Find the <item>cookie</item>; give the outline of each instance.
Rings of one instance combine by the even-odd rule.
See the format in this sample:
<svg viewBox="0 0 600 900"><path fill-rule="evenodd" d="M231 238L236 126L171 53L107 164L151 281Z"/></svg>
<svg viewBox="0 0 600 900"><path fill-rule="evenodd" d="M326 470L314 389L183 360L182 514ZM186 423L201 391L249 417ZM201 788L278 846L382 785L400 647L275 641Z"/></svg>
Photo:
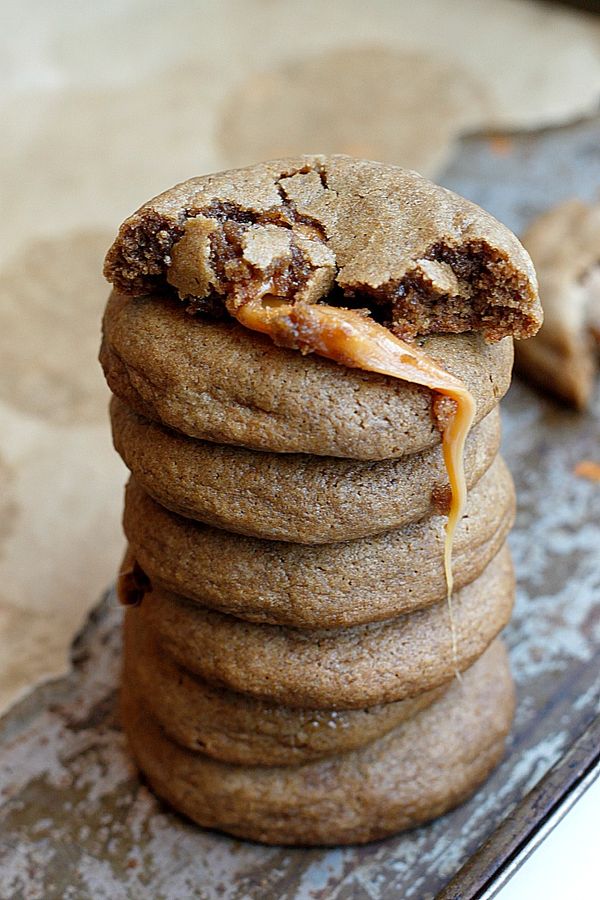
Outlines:
<svg viewBox="0 0 600 900"><path fill-rule="evenodd" d="M370 462L296 454L274 454L191 439L140 416L114 397L110 407L114 445L140 486L160 504L177 513L229 531L260 538L307 543L329 543L377 534L415 521L431 513L446 513L449 496L448 480L440 447L391 461ZM465 452L465 471L469 488L492 463L500 444L500 418L495 409L470 433Z"/></svg>
<svg viewBox="0 0 600 900"><path fill-rule="evenodd" d="M125 682L122 689L122 721L133 754L154 792L200 825L221 830L239 837L275 844L332 845L367 842L428 821L462 802L486 777L501 758L514 711L514 691L504 649L498 641L439 700L380 739L359 750L298 766L278 767L238 766L216 761L203 754L185 749L169 739L145 707L144 700Z"/></svg>
<svg viewBox="0 0 600 900"><path fill-rule="evenodd" d="M544 324L536 336L519 348L518 360L520 372L535 383L581 410L587 406L591 398L598 368L598 352L600 348L600 203L590 204L572 198L552 208L532 222L523 237L537 269L544 312Z"/></svg>
<svg viewBox="0 0 600 900"><path fill-rule="evenodd" d="M134 621L135 613L130 610L125 614L123 679L170 738L183 746L224 762L246 765L294 765L358 748L372 742L435 701L445 691L442 687L403 701L355 710L304 709L272 704L210 685L177 664L164 653L159 652L156 641Z"/></svg>
<svg viewBox="0 0 600 900"><path fill-rule="evenodd" d="M268 338L228 321L215 321L188 315L180 302L156 297L132 299L113 292L106 307L101 361L111 390L138 413L195 438L280 453L289 452L367 459L394 458L439 446L442 437L432 414L431 393L428 389L362 370L344 367L324 358L278 347ZM436 335L423 339L423 349L452 374L462 378L477 402L476 421L480 421L495 407L509 387L513 354L510 337L489 346L479 334Z"/></svg>
<svg viewBox="0 0 600 900"><path fill-rule="evenodd" d="M126 490L123 526L133 554L153 583L205 605L252 621L308 628L333 628L380 620L409 612L443 599L447 593L442 554L446 517L436 516L372 538L315 546L250 539L196 523L171 513L153 501L132 478ZM456 590L478 577L500 549L513 522L515 501L511 476L500 457L471 490L467 509L455 535L453 565Z"/></svg>
<svg viewBox="0 0 600 900"><path fill-rule="evenodd" d="M445 601L404 616L377 623L332 630L318 629L305 630L251 623L200 606L156 586L131 613L131 627L147 628L157 639L161 652L171 655L180 664L212 684L290 706L322 708L358 708L396 701L436 688L473 663L508 622L514 599L514 579L510 555L506 545L478 579L455 593L453 603L456 653L454 657L449 608Z"/></svg>
<svg viewBox="0 0 600 900"><path fill-rule="evenodd" d="M141 296L170 288L196 305L235 294L247 299L266 289L293 302L315 302L328 295L328 303L364 306L404 337L433 333L481 330L489 341L508 336L525 337L537 330L541 317L532 262L513 234L482 209L410 171L366 160L335 156L298 156L188 180L147 203L124 223L106 258L105 275L121 292Z"/></svg>

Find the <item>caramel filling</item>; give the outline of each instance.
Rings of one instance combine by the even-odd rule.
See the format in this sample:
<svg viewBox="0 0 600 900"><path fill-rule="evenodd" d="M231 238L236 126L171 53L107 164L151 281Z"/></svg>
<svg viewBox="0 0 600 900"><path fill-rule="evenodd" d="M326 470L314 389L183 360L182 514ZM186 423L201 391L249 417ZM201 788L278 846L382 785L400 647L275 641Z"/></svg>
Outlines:
<svg viewBox="0 0 600 900"><path fill-rule="evenodd" d="M374 372L423 386L452 401L452 412L445 423L442 432L443 454L451 490L451 502L445 530L444 564L450 613L452 620L452 546L457 525L461 518L466 500L466 485L463 460L464 444L474 417L475 405L473 397L461 381L437 365L419 347L407 343L373 320L357 311L320 304L297 303L293 305L270 295L240 303L232 300L226 301L228 311L245 327L269 335L276 344L309 353L313 352L346 366ZM452 624L453 650L456 658L455 635Z"/></svg>

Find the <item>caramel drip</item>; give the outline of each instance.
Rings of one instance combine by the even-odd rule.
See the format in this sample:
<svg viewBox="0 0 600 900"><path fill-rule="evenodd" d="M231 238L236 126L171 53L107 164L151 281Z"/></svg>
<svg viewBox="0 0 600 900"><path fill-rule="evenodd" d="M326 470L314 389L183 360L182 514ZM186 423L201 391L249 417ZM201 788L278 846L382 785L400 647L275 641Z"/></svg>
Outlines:
<svg viewBox="0 0 600 900"><path fill-rule="evenodd" d="M463 457L465 441L474 417L475 401L463 382L437 365L417 346L408 344L370 318L356 311L322 305L300 303L292 305L268 295L242 304L227 302L228 310L245 327L267 334L279 345L299 350L303 353L314 352L346 366L374 372L423 386L453 401L454 411L442 432L443 455L451 490L451 503L445 530L444 565L452 630L453 652L456 661L455 634L451 603L453 586L452 549L455 532L463 512L467 494Z"/></svg>

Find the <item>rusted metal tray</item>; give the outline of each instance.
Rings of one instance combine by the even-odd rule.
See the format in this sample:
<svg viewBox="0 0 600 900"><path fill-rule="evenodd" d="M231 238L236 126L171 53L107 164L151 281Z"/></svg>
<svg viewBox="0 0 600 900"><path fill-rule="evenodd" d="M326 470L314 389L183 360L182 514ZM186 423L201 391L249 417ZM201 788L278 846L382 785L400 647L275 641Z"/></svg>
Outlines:
<svg viewBox="0 0 600 900"><path fill-rule="evenodd" d="M558 809L594 776L599 734L593 723L600 706L600 484L575 476L574 468L582 459L600 460L600 396L592 413L578 416L516 382L504 403L504 452L515 477L519 499L518 519L511 540L519 581L515 615L506 635L518 688L518 711L506 758L472 800L429 826L367 847L332 850L266 848L198 829L163 807L139 780L128 758L116 716L120 611L112 591L105 596L74 643L72 673L36 690L0 721L0 897L57 898L225 898L229 900L281 898L448 898L488 896L554 818ZM482 138L467 140L443 181L483 205L518 230L531 215L565 196L592 196L600 183L600 121L555 131L493 140Z"/></svg>

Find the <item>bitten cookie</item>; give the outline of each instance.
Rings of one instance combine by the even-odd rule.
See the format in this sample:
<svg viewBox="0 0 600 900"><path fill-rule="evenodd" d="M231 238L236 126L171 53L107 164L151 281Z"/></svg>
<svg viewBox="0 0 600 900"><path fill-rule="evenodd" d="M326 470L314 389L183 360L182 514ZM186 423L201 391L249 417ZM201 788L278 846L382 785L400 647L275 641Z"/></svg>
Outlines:
<svg viewBox="0 0 600 900"><path fill-rule="evenodd" d="M248 767L225 764L183 748L168 738L144 706L144 699L125 682L122 691L122 721L135 758L155 792L199 824L248 839L277 844L331 845L367 842L419 824L440 815L464 800L486 777L501 758L514 711L514 692L504 649L498 641L439 700L380 739L362 749L299 766L279 767Z"/></svg>
<svg viewBox="0 0 600 900"><path fill-rule="evenodd" d="M341 155L305 155L190 179L151 200L124 222L106 258L105 275L120 292L138 296L170 289L196 308L214 307L214 300L235 294L243 300L262 287L293 302L315 303L327 296L328 302L342 306L366 306L402 337L447 332L481 331L490 342L508 335L520 338L535 332L541 321L535 273L529 257L512 232L476 205L409 170Z"/></svg>
<svg viewBox="0 0 600 900"><path fill-rule="evenodd" d="M291 706L326 708L356 708L401 700L440 686L476 660L509 620L514 598L514 578L510 554L505 546L478 579L455 594L453 601L456 649L454 658L449 609L445 601L405 616L373 624L333 630L318 629L304 630L252 623L204 608L157 587L145 596L140 605L131 611L131 627L147 628L157 640L160 651L171 655L178 663L214 685Z"/></svg>
<svg viewBox="0 0 600 900"><path fill-rule="evenodd" d="M446 583L443 562L445 517L436 516L372 538L315 546L259 540L243 537L203 525L169 512L151 499L132 478L126 490L123 525L132 553L153 583L205 605L250 621L287 625L303 628L332 628L386 619L427 606L446 597ZM477 578L503 545L513 521L515 502L511 476L500 456L471 491L465 513L454 536L453 565L456 590Z"/></svg>
<svg viewBox="0 0 600 900"><path fill-rule="evenodd" d="M440 447L391 461L370 462L295 454L274 454L191 439L136 414L115 397L110 405L114 445L140 486L160 504L176 513L226 530L255 537L301 543L328 543L378 534L418 520L429 514L446 513L450 495L448 481ZM466 481L470 488L491 465L500 444L499 412L495 409L470 433L465 450Z"/></svg>

